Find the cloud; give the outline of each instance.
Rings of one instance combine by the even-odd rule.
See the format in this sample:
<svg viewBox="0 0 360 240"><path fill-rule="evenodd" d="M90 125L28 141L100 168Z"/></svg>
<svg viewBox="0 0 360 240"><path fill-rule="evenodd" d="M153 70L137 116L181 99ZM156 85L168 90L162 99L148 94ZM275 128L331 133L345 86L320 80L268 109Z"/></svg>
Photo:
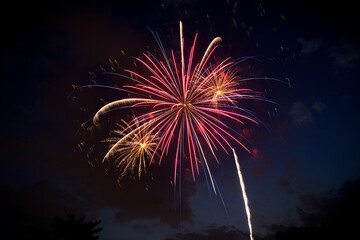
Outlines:
<svg viewBox="0 0 360 240"><path fill-rule="evenodd" d="M171 182L171 169L164 166L155 166L151 169L152 175L144 182L136 182L122 179L122 187L117 190L120 193L111 195L116 198L116 204L112 206L119 208L115 218L118 222L127 221L135 219L157 219L171 227L177 227L183 221L192 222L193 213L190 207L189 198L194 196L196 193L196 185L189 179L184 177L182 180L181 190L179 189L179 185L176 186L175 195L174 192L174 187ZM181 199L179 202L179 190L181 193ZM151 178L155 178L154 179L150 181Z"/></svg>
<svg viewBox="0 0 360 240"><path fill-rule="evenodd" d="M298 41L301 45L301 49L299 55L302 56L307 56L321 49L324 50L324 53L327 53L331 60L333 65L335 68L335 72L337 73L344 70L351 69L355 68L359 64L360 58L360 50L359 46L349 41L341 41L340 44L336 44L331 46L326 46L322 40L318 39L307 40L303 38L299 37Z"/></svg>
<svg viewBox="0 0 360 240"><path fill-rule="evenodd" d="M342 70L351 69L355 67L359 62L360 58L360 48L357 46L351 43L347 42L339 46L333 46L328 49L329 55L332 59L332 63L336 68L337 73L338 72Z"/></svg>
<svg viewBox="0 0 360 240"><path fill-rule="evenodd" d="M282 225L276 224L272 224L267 226L267 230L272 233L283 232L287 230L287 227Z"/></svg>
<svg viewBox="0 0 360 240"><path fill-rule="evenodd" d="M72 185L78 195L89 203L92 211L97 211L103 208L110 208L116 212L115 221L122 222L134 220L154 219L173 227L177 226L183 221L192 222L193 213L190 207L189 199L196 195L196 185L191 181L185 177L182 179L181 194L181 201L179 201L179 190L177 185L175 192L172 180L173 169L165 163L153 166L147 169L147 175L143 176L141 180L135 179L129 174L117 182L118 173L112 169L105 175L105 166L100 162L95 162L95 167L89 168L84 161L82 164L79 158L78 163L68 162L62 166L59 170L64 177L66 168L71 169L73 173L78 172L79 174L71 174L67 179L68 183Z"/></svg>
<svg viewBox="0 0 360 240"><path fill-rule="evenodd" d="M300 126L304 126L305 125L313 122L313 119L312 114L304 104L300 101L296 102L295 102L290 109L289 114L291 116L293 123Z"/></svg>
<svg viewBox="0 0 360 240"><path fill-rule="evenodd" d="M312 109L316 112L320 114L321 113L326 109L326 105L324 103L320 102L314 102L312 106Z"/></svg>
<svg viewBox="0 0 360 240"><path fill-rule="evenodd" d="M314 119L313 118L313 114L314 112L320 114L324 111L326 110L326 104L323 103L319 101L315 102L311 105L311 108L308 108L303 102L299 101L297 101L290 107L289 114L292 120L293 124L294 124L298 126L304 126L313 123Z"/></svg>
<svg viewBox="0 0 360 240"><path fill-rule="evenodd" d="M300 162L299 158L296 155L295 157L291 159L291 160L286 163L285 167L286 171L290 173L295 170L296 167Z"/></svg>
<svg viewBox="0 0 360 240"><path fill-rule="evenodd" d="M254 148L251 153L251 157L255 160L255 165L253 169L253 173L257 176L260 177L264 177L266 172L268 172L270 168L274 167L274 163L270 160L266 154L262 152L255 148Z"/></svg>
<svg viewBox="0 0 360 240"><path fill-rule="evenodd" d="M313 113L321 114L322 112L326 110L327 106L323 103L319 101L314 102L311 106L311 108L308 108L303 102L299 101L296 101L291 107L289 111L289 114L292 120L293 124L300 126L304 126L313 123Z"/></svg>
<svg viewBox="0 0 360 240"><path fill-rule="evenodd" d="M302 47L299 54L301 56L309 55L311 54L322 47L323 46L323 42L321 40L317 39L310 40L306 40L303 38L299 37L298 40L299 43L301 43Z"/></svg>
<svg viewBox="0 0 360 240"><path fill-rule="evenodd" d="M275 179L274 180L274 181L278 186L280 189L286 193L290 194L294 192L292 191L291 187L290 182L287 180L283 178L277 178Z"/></svg>

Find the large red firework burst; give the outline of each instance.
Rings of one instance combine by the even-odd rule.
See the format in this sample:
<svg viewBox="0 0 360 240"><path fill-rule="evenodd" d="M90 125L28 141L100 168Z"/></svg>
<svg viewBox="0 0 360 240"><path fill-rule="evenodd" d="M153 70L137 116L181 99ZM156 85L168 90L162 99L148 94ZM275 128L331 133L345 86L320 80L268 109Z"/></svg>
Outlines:
<svg viewBox="0 0 360 240"><path fill-rule="evenodd" d="M241 135L232 128L226 122L232 121L236 124L245 124L249 122L259 123L258 119L250 112L241 106L241 100L248 99L266 100L263 95L248 88L242 88L241 82L250 79L239 79L237 72L239 63L250 57L246 57L233 60L229 58L222 61L211 61L214 51L222 40L218 37L211 42L202 57L197 57L195 49L197 38L197 33L185 60L184 40L182 32L182 24L180 21L180 56L172 50L169 58L157 34L153 33L162 54L162 59L158 59L149 52L143 54L142 58L134 58L147 69L147 74L142 74L129 70L125 70L130 76L118 75L132 80L136 84L123 86L122 89L131 93L132 97L122 99L106 104L94 115L93 122L97 124L102 115L120 108L126 108L143 107L146 112L135 116L121 132L121 137L116 140L103 159L106 160L115 155L119 149L125 149L118 147L127 144L142 152L146 146L152 146L151 152L156 154L149 154L149 163L153 162L155 156L159 157L159 163L171 152L174 156L174 183L181 174L181 163L188 158L193 178L199 173L199 165L206 169L215 193L216 189L204 150L209 150L217 161L216 151L220 148L227 152L232 148L230 142L234 142L242 146L247 151L251 152L244 143ZM135 144L142 143L140 147ZM122 156L125 154L116 154Z"/></svg>

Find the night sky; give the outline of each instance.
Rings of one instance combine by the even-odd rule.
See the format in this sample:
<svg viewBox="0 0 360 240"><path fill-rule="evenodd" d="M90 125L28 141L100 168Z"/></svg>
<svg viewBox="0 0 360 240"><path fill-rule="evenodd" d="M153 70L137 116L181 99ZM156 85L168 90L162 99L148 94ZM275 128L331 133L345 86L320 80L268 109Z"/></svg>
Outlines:
<svg viewBox="0 0 360 240"><path fill-rule="evenodd" d="M278 104L248 102L248 107L257 113L264 125L233 126L247 137L252 150L250 154L237 145L236 149L243 172L250 205L255 239L360 239L359 231L360 173L359 135L360 107L357 95L360 77L360 37L357 23L358 9L349 1L295 1L175 0L135 1L84 1L77 3L47 1L8 4L2 7L1 24L1 123L0 127L1 159L1 234L7 239L59 239L53 229L55 216L64 220L69 213L78 218L86 216L85 221L101 221L99 239L107 240L164 239L168 240L213 239L248 239L248 226L233 156L219 151L220 166L213 158L210 164L226 206L218 195L210 194L202 171L194 183L190 172L184 169L181 190L172 185L172 159L165 157L162 165L151 166L146 177L139 179L128 176L117 183L117 174L100 161L107 148L103 141L107 136L112 121L126 116L125 112L114 113L102 127L90 132L81 128L81 124L91 118L103 104L125 96L110 89L80 89L76 87L93 83L94 75L97 83L113 86L127 83L125 79L103 76L102 71L111 71L110 59L116 59L120 65L116 71L122 73L123 69L139 70L130 57L138 57L145 51L157 52L156 42L148 28L158 33L166 50L179 50L179 21L183 21L185 45L190 46L194 36L198 33L198 48L202 53L214 37L221 36L223 41L217 54L221 58L251 56L255 58L241 64L243 77L272 77L282 81L254 81L252 87L267 93L267 98Z"/></svg>

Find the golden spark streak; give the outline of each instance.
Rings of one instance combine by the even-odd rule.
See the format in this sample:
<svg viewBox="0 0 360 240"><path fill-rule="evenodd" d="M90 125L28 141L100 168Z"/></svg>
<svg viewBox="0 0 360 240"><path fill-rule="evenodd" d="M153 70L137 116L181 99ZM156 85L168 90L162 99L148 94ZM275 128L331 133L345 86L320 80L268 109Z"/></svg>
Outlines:
<svg viewBox="0 0 360 240"><path fill-rule="evenodd" d="M248 224L250 233L250 239L253 240L254 240L252 233L251 215L250 212L249 204L247 196L245 189L245 186L240 168L240 165L234 148L233 147L233 152L238 173L240 184L242 189L242 193L244 201L247 217Z"/></svg>

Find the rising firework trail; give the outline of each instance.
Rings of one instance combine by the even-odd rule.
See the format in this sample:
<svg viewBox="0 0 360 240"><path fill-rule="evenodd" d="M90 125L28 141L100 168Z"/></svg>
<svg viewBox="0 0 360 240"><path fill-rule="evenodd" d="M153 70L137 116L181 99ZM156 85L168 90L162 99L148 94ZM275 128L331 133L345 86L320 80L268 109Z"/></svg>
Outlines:
<svg viewBox="0 0 360 240"><path fill-rule="evenodd" d="M250 240L253 240L252 227L251 220L251 216L250 212L249 203L246 192L243 177L241 171L239 162L234 148L231 150L233 150L234 158L237 169L237 171L239 178L240 183L242 191L242 194L244 202L247 218L250 235Z"/></svg>

